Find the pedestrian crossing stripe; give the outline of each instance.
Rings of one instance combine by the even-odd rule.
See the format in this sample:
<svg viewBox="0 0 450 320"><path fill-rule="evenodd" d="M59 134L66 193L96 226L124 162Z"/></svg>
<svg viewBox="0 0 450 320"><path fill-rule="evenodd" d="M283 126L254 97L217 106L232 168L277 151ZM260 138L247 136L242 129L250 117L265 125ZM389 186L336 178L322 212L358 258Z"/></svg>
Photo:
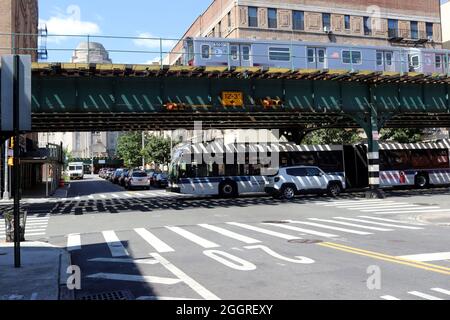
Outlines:
<svg viewBox="0 0 450 320"><path fill-rule="evenodd" d="M406 293L411 296L417 297L426 300L444 300L444 298L438 297L435 296L430 294L418 291L410 291ZM450 296L450 291L445 289L439 288L432 288L431 291L448 296ZM385 295L380 297L381 299L386 300L397 301L401 300L400 298L390 295Z"/></svg>

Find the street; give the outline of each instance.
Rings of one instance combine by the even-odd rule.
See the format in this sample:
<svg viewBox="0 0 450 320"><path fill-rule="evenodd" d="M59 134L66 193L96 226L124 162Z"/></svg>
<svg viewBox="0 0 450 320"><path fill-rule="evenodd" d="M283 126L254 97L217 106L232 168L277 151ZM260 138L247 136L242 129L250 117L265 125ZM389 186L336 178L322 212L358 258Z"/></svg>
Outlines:
<svg viewBox="0 0 450 320"><path fill-rule="evenodd" d="M72 264L81 267L81 290L76 290L75 299L117 299L162 300L166 299L313 300L319 299L404 300L450 300L450 232L450 204L448 188L424 190L390 191L384 200L366 200L362 194L346 194L336 199L325 197L299 197L292 201L275 200L265 196L249 196L236 199L202 198L169 193L160 189L129 191L94 176L88 176L85 180L72 182L67 198L46 203L28 205L30 223L26 240L41 241L69 249L72 256ZM428 219L431 213L439 219Z"/></svg>

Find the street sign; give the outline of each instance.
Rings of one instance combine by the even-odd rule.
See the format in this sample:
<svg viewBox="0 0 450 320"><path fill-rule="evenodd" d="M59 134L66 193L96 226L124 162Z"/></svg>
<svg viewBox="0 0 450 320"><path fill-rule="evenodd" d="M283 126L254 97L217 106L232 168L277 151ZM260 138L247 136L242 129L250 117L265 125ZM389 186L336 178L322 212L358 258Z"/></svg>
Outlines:
<svg viewBox="0 0 450 320"><path fill-rule="evenodd" d="M13 131L13 92L14 70L14 55L1 56L1 81L0 94L1 98L0 102L1 106L1 131L9 132ZM19 81L19 112L20 116L19 131L31 131L31 56L27 55L19 55L19 71L18 75Z"/></svg>
<svg viewBox="0 0 450 320"><path fill-rule="evenodd" d="M241 92L223 92L222 95L222 105L225 107L243 107L244 105L244 100L243 93Z"/></svg>
<svg viewBox="0 0 450 320"><path fill-rule="evenodd" d="M102 165L106 164L106 160L99 160L99 162L97 162L101 165Z"/></svg>

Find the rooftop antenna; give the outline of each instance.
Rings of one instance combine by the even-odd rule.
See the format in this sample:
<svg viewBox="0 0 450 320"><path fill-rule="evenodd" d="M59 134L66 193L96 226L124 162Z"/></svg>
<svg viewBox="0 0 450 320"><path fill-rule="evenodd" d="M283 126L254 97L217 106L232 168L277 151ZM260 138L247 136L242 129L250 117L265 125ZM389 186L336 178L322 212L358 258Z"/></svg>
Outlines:
<svg viewBox="0 0 450 320"><path fill-rule="evenodd" d="M39 27L38 32L38 47L37 51L38 59L41 60L47 60L48 58L47 42L48 32L47 26L48 25L44 24Z"/></svg>

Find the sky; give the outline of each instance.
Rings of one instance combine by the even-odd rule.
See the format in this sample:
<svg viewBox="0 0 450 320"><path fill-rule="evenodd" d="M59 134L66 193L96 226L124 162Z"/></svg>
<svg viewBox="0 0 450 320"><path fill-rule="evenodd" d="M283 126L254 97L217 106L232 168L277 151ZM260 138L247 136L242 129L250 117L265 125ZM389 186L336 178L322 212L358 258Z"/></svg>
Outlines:
<svg viewBox="0 0 450 320"><path fill-rule="evenodd" d="M113 0L39 0L39 15L40 25L46 25L49 34L70 35L116 36L154 38L179 39L193 22L210 4L212 0L197 0L193 1L181 0ZM140 39L115 39L93 38L89 40L100 42L109 50L143 51L156 53L117 53L111 52L110 55L114 63L149 63L153 61L159 61L159 53L160 42L156 41ZM47 37L48 61L64 61L69 62L74 49L80 41L87 41L87 37ZM175 41L163 41L164 51L170 51Z"/></svg>

